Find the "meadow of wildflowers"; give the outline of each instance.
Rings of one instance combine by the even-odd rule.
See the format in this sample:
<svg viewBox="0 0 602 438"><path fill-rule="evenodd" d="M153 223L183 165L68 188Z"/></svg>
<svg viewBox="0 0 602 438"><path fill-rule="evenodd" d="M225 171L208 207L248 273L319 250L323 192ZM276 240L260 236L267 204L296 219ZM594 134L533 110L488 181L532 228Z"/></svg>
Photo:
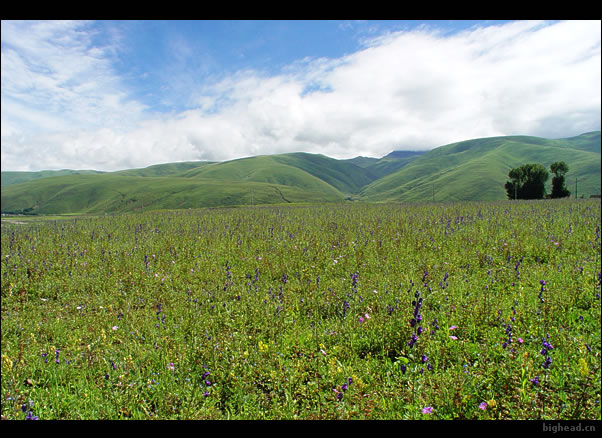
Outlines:
<svg viewBox="0 0 602 438"><path fill-rule="evenodd" d="M1 225L2 419L600 419L600 282L600 200L547 200L399 205L358 204L182 210Z"/></svg>

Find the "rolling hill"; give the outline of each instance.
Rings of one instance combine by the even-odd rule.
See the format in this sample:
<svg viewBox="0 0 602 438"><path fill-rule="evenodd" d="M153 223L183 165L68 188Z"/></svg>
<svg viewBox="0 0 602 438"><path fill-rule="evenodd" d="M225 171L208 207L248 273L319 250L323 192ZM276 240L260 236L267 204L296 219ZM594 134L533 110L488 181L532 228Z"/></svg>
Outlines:
<svg viewBox="0 0 602 438"><path fill-rule="evenodd" d="M432 200L447 201L470 200L496 200L507 199L504 187L510 169L526 163L536 162L548 167L554 161L565 161L570 167L565 179L574 195L574 188L569 186L577 179L578 183L578 193L587 196L600 193L601 162L600 157L600 131L571 138L556 140L525 136L510 136L476 139L450 144L436 148L420 156L401 169L385 176L364 187L360 193L362 199L373 201L402 201L411 202Z"/></svg>
<svg viewBox="0 0 602 438"><path fill-rule="evenodd" d="M142 209L165 209L291 203L342 202L353 200L372 202L408 202L506 199L504 184L510 169L533 161L548 167L554 161L565 161L570 167L565 179L573 195L578 181L578 195L588 196L600 193L600 130L567 139L548 139L526 136L509 136L474 139L445 145L426 152L396 151L382 158L361 157L345 160L338 160L322 155L302 153L257 156L222 162L189 162L160 164L141 169L131 169L114 172L80 171L74 170L31 172L2 172L1 212L40 214L124 212Z"/></svg>

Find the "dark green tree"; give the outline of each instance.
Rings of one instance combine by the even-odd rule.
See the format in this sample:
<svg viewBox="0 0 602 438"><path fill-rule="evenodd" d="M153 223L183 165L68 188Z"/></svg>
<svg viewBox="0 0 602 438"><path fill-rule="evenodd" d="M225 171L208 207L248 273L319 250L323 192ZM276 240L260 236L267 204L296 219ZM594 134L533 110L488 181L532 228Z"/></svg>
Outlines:
<svg viewBox="0 0 602 438"><path fill-rule="evenodd" d="M540 164L534 163L522 165L518 168L511 169L508 175L510 180L505 183L505 187L508 199L542 199L545 195L545 183L549 176L547 169Z"/></svg>
<svg viewBox="0 0 602 438"><path fill-rule="evenodd" d="M562 198L570 196L570 192L565 185L565 180L564 175L569 171L568 165L562 161L551 163L550 167L550 171L555 175L552 179L552 187L551 198Z"/></svg>

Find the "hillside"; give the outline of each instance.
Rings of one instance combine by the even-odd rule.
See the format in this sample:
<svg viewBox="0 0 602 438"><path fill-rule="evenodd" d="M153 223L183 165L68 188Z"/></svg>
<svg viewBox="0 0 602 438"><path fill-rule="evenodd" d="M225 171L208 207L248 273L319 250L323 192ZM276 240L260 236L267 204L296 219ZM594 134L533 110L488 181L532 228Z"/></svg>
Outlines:
<svg viewBox="0 0 602 438"><path fill-rule="evenodd" d="M38 214L124 212L145 209L175 209L240 205L342 201L342 195L334 193L312 192L301 188L269 183L243 182L234 182L197 178L167 177L142 177L115 175L100 175L60 176L2 188L2 212L15 212L28 209Z"/></svg>
<svg viewBox="0 0 602 438"><path fill-rule="evenodd" d="M1 171L0 187L10 186L9 185L22 183L38 179L56 176L87 174L97 174L105 172L90 170L73 170L66 169L62 170L46 170L34 172L20 171Z"/></svg>
<svg viewBox="0 0 602 438"><path fill-rule="evenodd" d="M510 169L532 161L548 167L554 161L564 161L570 166L566 178L568 188L574 196L576 181L578 194L586 197L600 193L600 130L570 138L554 140L527 136L511 136L474 139L445 145L423 153L396 151L382 158L357 157L349 160L338 160L322 155L298 153L251 157L223 162L190 162L161 164L141 169L131 169L114 172L76 171L2 172L2 212L17 212L38 214L123 212L141 209L191 208L236 205L292 203L343 202L351 199L372 202L418 202L429 201L500 200L506 198L504 184Z"/></svg>
<svg viewBox="0 0 602 438"><path fill-rule="evenodd" d="M565 179L574 195L574 181L578 180L578 193L587 196L600 193L600 131L571 138L555 140L524 136L512 136L475 139L446 145L432 150L420 156L404 167L377 180L363 188L360 194L364 200L377 201L405 201L410 202L436 200L452 201L465 200L497 200L506 199L504 184L510 169L526 163L535 162L548 167L553 161L565 161L570 167ZM548 188L551 183L551 177L548 181Z"/></svg>

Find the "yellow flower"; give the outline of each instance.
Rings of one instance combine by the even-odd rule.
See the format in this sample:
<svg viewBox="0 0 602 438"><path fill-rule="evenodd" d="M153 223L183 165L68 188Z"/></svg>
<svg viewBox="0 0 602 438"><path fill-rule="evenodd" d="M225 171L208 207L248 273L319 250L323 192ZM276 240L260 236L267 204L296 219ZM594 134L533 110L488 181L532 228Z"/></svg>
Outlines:
<svg viewBox="0 0 602 438"><path fill-rule="evenodd" d="M2 354L2 360L3 366L9 368L7 369L11 370L13 365L13 361L11 359L10 360L6 354Z"/></svg>
<svg viewBox="0 0 602 438"><path fill-rule="evenodd" d="M260 352L264 353L268 351L269 347L266 343L265 345L262 341L259 341L258 344L258 348Z"/></svg>
<svg viewBox="0 0 602 438"><path fill-rule="evenodd" d="M579 370L580 374L584 377L587 377L589 373L589 370L587 362L584 358L581 358L579 361Z"/></svg>

